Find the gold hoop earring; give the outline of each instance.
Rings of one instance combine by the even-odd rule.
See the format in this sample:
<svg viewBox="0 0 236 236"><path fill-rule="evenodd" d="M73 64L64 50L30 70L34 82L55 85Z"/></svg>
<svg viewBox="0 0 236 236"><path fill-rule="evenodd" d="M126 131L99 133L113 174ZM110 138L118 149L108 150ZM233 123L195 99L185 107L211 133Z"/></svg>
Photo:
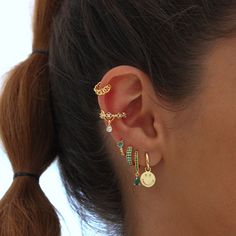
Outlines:
<svg viewBox="0 0 236 236"><path fill-rule="evenodd" d="M151 187L155 184L156 180L156 179L155 175L151 172L151 167L149 165L149 158L148 153L145 153L146 159L146 163L145 172L143 172L140 178L142 185L146 187Z"/></svg>
<svg viewBox="0 0 236 236"><path fill-rule="evenodd" d="M100 88L100 86L101 82L99 82L95 85L94 89L95 93L100 96L100 95L104 95L110 91L111 90L111 86L112 85L108 84L102 88Z"/></svg>
<svg viewBox="0 0 236 236"><path fill-rule="evenodd" d="M109 112L104 112L102 109L100 113L100 118L105 120L106 122L106 127L107 125L106 130L108 132L112 132L112 128L111 123L115 118L122 119L120 118L124 118L126 117L126 113L125 112L113 114Z"/></svg>

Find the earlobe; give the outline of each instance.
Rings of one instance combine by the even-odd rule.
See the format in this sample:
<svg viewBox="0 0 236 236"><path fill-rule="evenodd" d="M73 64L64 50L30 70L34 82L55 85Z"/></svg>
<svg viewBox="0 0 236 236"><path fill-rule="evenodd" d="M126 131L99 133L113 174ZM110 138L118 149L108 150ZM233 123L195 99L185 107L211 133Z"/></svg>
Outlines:
<svg viewBox="0 0 236 236"><path fill-rule="evenodd" d="M105 74L99 84L96 88L95 91L97 95L103 90L102 94L98 97L98 101L101 111L101 112L110 114L110 116L117 116L108 123L108 119L104 119L106 126L110 123L112 127L112 131L110 133L116 142L122 139L124 140L124 154L128 146L132 146L139 150L139 164L142 166L146 166L145 156L145 152L149 152L150 158L150 166L156 165L160 160L161 155L156 153L158 146L158 132L154 124L154 105L146 94L151 95L150 87L152 88L150 81L146 74L145 74L137 68L130 66L119 66L113 68ZM122 118L121 114L126 114ZM116 117L120 115L120 118ZM134 165L134 158L133 163Z"/></svg>

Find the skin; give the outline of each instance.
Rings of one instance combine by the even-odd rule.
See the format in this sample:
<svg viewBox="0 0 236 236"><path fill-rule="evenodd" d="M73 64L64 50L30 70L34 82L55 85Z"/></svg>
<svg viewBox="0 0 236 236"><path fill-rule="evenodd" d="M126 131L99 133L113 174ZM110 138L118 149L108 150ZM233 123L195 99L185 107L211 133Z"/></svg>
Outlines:
<svg viewBox="0 0 236 236"><path fill-rule="evenodd" d="M114 113L123 111L127 113L127 119L116 119L112 122L113 132L107 133L108 139L107 144L111 152L112 163L120 179L125 209L125 213L128 235L133 236L157 235L164 236L209 236L236 235L236 130L236 38L218 40L212 43L212 48L208 54L203 60L204 67L202 74L203 85L199 94L184 109L177 111L171 111L164 108L160 99L154 92L152 85L148 76L137 68L126 65L117 66L108 71L103 77L101 86L111 83L112 90L104 96L98 96L98 101L101 109ZM133 186L134 172L134 166L128 166L125 159L120 156L116 143L121 137L125 141L125 150L129 144L139 151L140 174L144 172L145 162L144 151L148 152L150 159L150 165L157 181L153 187ZM101 126L105 131L105 125Z"/></svg>

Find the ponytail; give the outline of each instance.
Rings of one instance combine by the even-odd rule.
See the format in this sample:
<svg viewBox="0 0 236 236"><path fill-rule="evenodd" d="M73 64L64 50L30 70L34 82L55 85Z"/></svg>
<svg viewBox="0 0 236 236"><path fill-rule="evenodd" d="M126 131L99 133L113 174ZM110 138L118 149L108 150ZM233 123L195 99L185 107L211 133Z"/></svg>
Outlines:
<svg viewBox="0 0 236 236"><path fill-rule="evenodd" d="M0 236L56 236L60 235L60 226L58 217L54 208L41 189L36 176L40 176L56 157L57 152L50 99L49 73L48 64L48 56L43 53L32 53L26 60L18 65L10 72L3 85L3 89L0 100L0 133L2 141L13 168L14 173L22 172L31 173L33 176L16 174L13 182L9 189L0 202ZM35 5L33 28L33 49L39 49L45 51L49 51L49 43L51 28L51 24L57 11L59 1L55 0L36 0Z"/></svg>

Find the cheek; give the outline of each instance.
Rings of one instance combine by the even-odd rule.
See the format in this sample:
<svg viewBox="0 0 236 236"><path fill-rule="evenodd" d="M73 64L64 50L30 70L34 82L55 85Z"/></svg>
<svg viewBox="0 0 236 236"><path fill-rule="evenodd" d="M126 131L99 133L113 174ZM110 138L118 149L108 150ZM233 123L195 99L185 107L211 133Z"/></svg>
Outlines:
<svg viewBox="0 0 236 236"><path fill-rule="evenodd" d="M174 127L169 134L168 140L165 152L165 168L163 185L170 200L188 210L188 214L192 216L193 221L197 224L203 223L203 221L208 223L209 228L219 225L223 225L228 223L229 227L236 229L235 220L236 222L236 113L236 82L235 51L236 41L231 42L223 42L222 45L217 45L204 63L205 67L203 78L204 82L203 89L200 94L193 103L184 111L177 114ZM227 235L236 235L228 232Z"/></svg>
<svg viewBox="0 0 236 236"><path fill-rule="evenodd" d="M186 206L193 218L197 216L196 222L200 222L199 217L203 220L209 221L212 218L217 221L224 217L236 220L236 190L235 186L236 182L236 108L230 109L222 103L221 105L212 103L201 110L196 109L196 113L192 112L185 114L186 120L174 131L173 136L170 140L166 161L166 182L170 197L178 199L178 204Z"/></svg>
<svg viewBox="0 0 236 236"><path fill-rule="evenodd" d="M189 145L192 149L194 153L194 158L198 168L196 168L196 174L199 173L199 177L204 178L206 183L209 183L209 187L213 188L215 186L215 191L221 193L222 198L227 198L231 187L231 194L236 195L232 184L236 183L236 173L235 169L236 165L236 102L235 104L236 98L235 91L233 91L231 86L223 88L223 87L219 85L220 88L213 92L210 97L205 99L204 109L200 112L201 116L199 116L194 125L193 133L196 136Z"/></svg>

